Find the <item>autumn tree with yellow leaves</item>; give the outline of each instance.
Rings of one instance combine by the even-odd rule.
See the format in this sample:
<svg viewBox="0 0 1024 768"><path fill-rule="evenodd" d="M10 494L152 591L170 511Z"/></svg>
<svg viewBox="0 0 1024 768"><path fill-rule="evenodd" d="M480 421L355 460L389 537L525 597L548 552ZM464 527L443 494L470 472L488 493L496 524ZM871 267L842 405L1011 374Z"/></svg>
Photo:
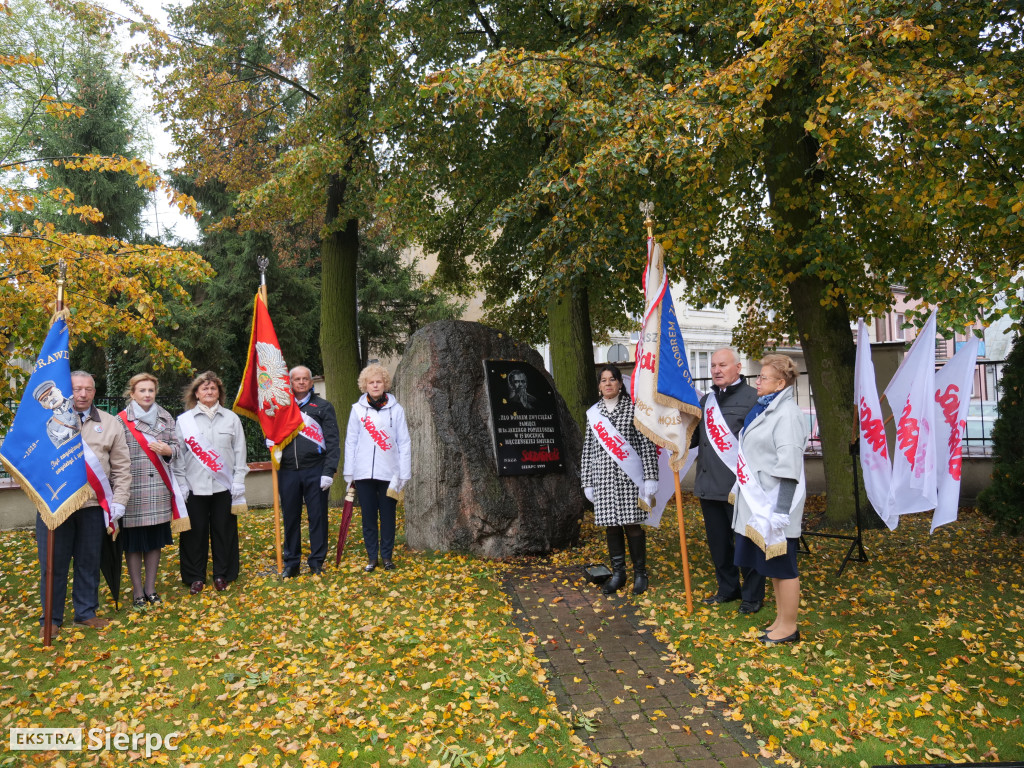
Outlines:
<svg viewBox="0 0 1024 768"><path fill-rule="evenodd" d="M103 233L104 211L79 199L68 187L48 183L51 174L125 174L142 190L165 193L183 213L196 213L192 199L178 194L138 158L82 153L40 156L30 128L36 120L67 121L82 117L84 108L58 98L58 84L39 76L52 71L36 50L18 50L0 55L0 70L12 96L5 106L18 103L22 111L5 113L0 139L0 294L0 367L0 400L17 397L28 376L24 366L33 359L47 331L54 308L59 264L67 266L66 298L73 346L129 341L148 353L154 368L188 371L189 365L183 354L157 332L160 322L168 318L170 304L188 301L184 285L207 279L213 273L197 254L152 243L134 242ZM9 40L11 11L7 4L0 7L5 38ZM8 422L12 415L5 407L0 414L0 423ZM97 29L85 27L84 34L98 34ZM80 23L68 17L68 25ZM44 209L46 215L32 215Z"/></svg>
<svg viewBox="0 0 1024 768"><path fill-rule="evenodd" d="M497 211L502 222L533 222L541 205L552 213L532 232L529 292L510 301L535 302L552 288L551 274L586 274L635 292L636 247L623 248L624 233L637 230L636 205L643 196L654 200L673 278L684 280L687 302L710 306L735 298L747 311L735 337L752 355L780 343L800 343L807 361L824 447L830 523L845 524L853 517L851 463L847 449L854 426L852 321L880 314L893 303L890 285L904 285L909 296L940 305L940 325L960 330L981 313L986 324L1003 312L1020 319L1021 210L1024 205L1022 68L1024 20L1014 4L989 0L837 2L830 0L576 2L545 6L557 22L573 32L544 49L520 45L496 50L480 62L439 73L428 86L438 99L464 104L464 121L521 110L550 141Z"/></svg>

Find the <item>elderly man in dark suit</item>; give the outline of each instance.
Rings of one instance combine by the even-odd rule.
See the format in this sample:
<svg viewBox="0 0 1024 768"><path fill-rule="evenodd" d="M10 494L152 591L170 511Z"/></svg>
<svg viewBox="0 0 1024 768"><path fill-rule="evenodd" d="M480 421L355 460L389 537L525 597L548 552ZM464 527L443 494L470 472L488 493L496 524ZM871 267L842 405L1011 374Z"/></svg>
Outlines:
<svg viewBox="0 0 1024 768"><path fill-rule="evenodd" d="M701 402L703 413L701 424L695 433L691 447L699 446L694 493L700 500L710 553L714 564L717 584L716 593L702 600L705 604L714 605L741 600L739 611L746 614L756 613L763 605L766 579L751 569L740 569L734 563L734 536L731 525L734 506L727 500L736 480L735 457L730 457L728 449L732 444L738 444L738 435L747 414L757 401L756 390L745 383L741 375L741 362L734 349L722 348L714 352L711 359L712 392L708 393Z"/></svg>

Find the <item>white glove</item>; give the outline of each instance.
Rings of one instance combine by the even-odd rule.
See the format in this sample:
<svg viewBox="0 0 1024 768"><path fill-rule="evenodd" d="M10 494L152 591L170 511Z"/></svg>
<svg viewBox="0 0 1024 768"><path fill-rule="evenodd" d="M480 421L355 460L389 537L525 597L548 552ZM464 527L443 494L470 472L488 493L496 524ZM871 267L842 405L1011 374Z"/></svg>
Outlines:
<svg viewBox="0 0 1024 768"><path fill-rule="evenodd" d="M110 516L112 521L114 522L118 521L124 517L126 510L125 505L115 502L110 502Z"/></svg>
<svg viewBox="0 0 1024 768"><path fill-rule="evenodd" d="M246 487L244 483L236 483L238 482L232 484L231 494L233 498L237 499L245 496Z"/></svg>
<svg viewBox="0 0 1024 768"><path fill-rule="evenodd" d="M320 479L320 489L323 491L327 490L330 488L334 481L332 476L323 475Z"/></svg>
<svg viewBox="0 0 1024 768"><path fill-rule="evenodd" d="M593 487L588 486L583 488L583 493L585 497L589 502L594 503L594 492Z"/></svg>
<svg viewBox="0 0 1024 768"><path fill-rule="evenodd" d="M644 480L643 489L643 496L649 498L653 497L657 493L658 487L658 480Z"/></svg>
<svg viewBox="0 0 1024 768"><path fill-rule="evenodd" d="M345 481L346 487L351 486L353 481L353 475L349 474L343 476Z"/></svg>
<svg viewBox="0 0 1024 768"><path fill-rule="evenodd" d="M396 475L393 478L389 486L397 492L401 492L404 487L407 483L409 479L403 479Z"/></svg>
<svg viewBox="0 0 1024 768"><path fill-rule="evenodd" d="M789 515L780 513L773 512L769 514L769 525L774 530L780 531L784 529L789 525L790 519Z"/></svg>
<svg viewBox="0 0 1024 768"><path fill-rule="evenodd" d="M271 439L266 439L265 441L267 449L272 449L275 445L274 441L270 440Z"/></svg>

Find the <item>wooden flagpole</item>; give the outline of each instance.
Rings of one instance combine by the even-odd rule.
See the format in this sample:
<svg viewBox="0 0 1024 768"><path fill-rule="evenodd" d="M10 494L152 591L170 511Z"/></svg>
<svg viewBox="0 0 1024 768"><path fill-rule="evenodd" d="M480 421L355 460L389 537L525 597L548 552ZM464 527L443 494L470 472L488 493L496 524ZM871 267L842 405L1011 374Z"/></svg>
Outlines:
<svg viewBox="0 0 1024 768"><path fill-rule="evenodd" d="M276 562L279 577L283 575L282 533L281 526L281 514L277 468L272 459L271 463L272 473L272 490L274 506L274 519ZM260 295L265 305L269 306L267 296L267 290L265 278L265 272L269 263L269 259L261 255L257 260L260 271Z"/></svg>
<svg viewBox="0 0 1024 768"><path fill-rule="evenodd" d="M43 646L51 646L53 639L52 635L53 587L53 565L55 545L55 530L47 526L47 542L46 546L47 558L45 581L43 636ZM57 294L54 313L60 313L64 308L64 290L66 275L66 263L62 258L58 265Z"/></svg>
<svg viewBox="0 0 1024 768"><path fill-rule="evenodd" d="M673 471L678 528L679 532L681 560L682 564L687 608L688 613L693 613L693 604L691 582L684 519L682 508L681 493L678 471ZM645 215L644 223L647 229L648 239L653 241L653 203L647 202L641 204L641 210Z"/></svg>

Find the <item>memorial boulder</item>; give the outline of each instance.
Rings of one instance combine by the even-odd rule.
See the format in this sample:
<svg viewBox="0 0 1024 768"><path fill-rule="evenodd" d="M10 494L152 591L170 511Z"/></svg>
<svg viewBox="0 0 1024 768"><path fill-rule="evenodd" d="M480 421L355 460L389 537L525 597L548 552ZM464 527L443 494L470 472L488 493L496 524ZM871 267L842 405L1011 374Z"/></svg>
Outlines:
<svg viewBox="0 0 1024 768"><path fill-rule="evenodd" d="M481 324L459 321L441 321L422 328L411 337L394 378L394 392L404 407L412 441L413 474L405 490L405 531L408 546L417 550L462 551L493 558L546 553L573 543L578 536L585 506L578 475L583 436L535 350Z"/></svg>

